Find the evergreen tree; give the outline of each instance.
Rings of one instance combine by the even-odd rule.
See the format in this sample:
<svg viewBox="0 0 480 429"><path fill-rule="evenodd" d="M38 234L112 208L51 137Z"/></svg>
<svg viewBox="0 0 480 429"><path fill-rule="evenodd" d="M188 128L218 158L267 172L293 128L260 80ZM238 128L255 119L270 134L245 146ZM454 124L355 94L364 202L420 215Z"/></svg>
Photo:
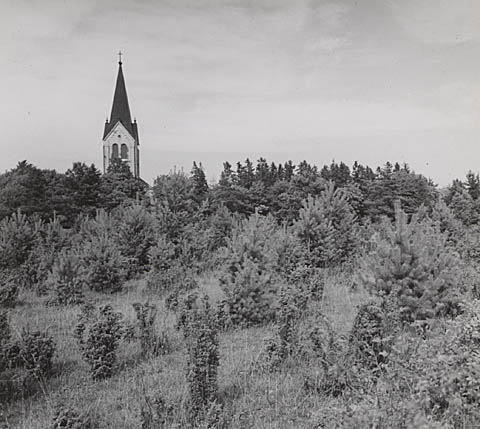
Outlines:
<svg viewBox="0 0 480 429"><path fill-rule="evenodd" d="M457 270L458 260L446 244L447 236L435 230L434 226L428 221L421 221L414 215L409 223L407 214L400 209L398 201L395 206L395 223L385 221L380 235L376 237L376 246L367 263L367 272L363 279L377 295L383 298L393 297L402 320L407 323L419 320L427 320L440 315L454 314L458 299Z"/></svg>
<svg viewBox="0 0 480 429"><path fill-rule="evenodd" d="M294 176L296 167L295 166L290 159L289 161L285 162L284 167L284 179L288 181L290 181L292 178Z"/></svg>
<svg viewBox="0 0 480 429"><path fill-rule="evenodd" d="M112 158L111 162L107 170L107 173L101 176L100 196L99 198L101 207L107 210L111 210L119 206L135 202L146 201L148 185L142 180L134 177L130 169L129 165L118 158Z"/></svg>
<svg viewBox="0 0 480 429"><path fill-rule="evenodd" d="M378 220L381 216L385 215L391 218L394 218L394 204L396 200L400 200L405 211L409 214L416 212L419 207L423 204L428 207L434 205L437 199L437 192L434 184L423 176L414 173L409 170L408 166L404 165L400 170L395 171L391 163L387 162L383 168L378 168L375 180L369 183L365 191L365 211L367 215L374 220Z"/></svg>
<svg viewBox="0 0 480 429"><path fill-rule="evenodd" d="M455 214L457 218L461 220L464 225L474 225L480 223L480 214L479 205L476 200L473 199L471 195L467 190L463 188L459 188L456 192L452 194L449 206Z"/></svg>
<svg viewBox="0 0 480 429"><path fill-rule="evenodd" d="M155 236L156 231L155 218L142 205L135 205L120 209L115 214L116 219L115 238L119 250L121 254L126 260L128 264L128 271L127 275L131 276L139 272L146 270L149 262L149 251L156 241Z"/></svg>
<svg viewBox="0 0 480 429"><path fill-rule="evenodd" d="M220 179L218 183L219 187L228 187L232 186L235 182L236 180L235 173L233 172L231 164L228 162L224 162L223 165L223 170L221 173Z"/></svg>
<svg viewBox="0 0 480 429"><path fill-rule="evenodd" d="M238 161L237 165L237 169L238 185L247 189L249 189L253 184L255 180L255 173L253 165L251 161L247 158L244 165Z"/></svg>
<svg viewBox="0 0 480 429"><path fill-rule="evenodd" d="M0 176L0 219L10 216L19 210L26 215L38 214L45 219L49 217L53 214L53 209L48 198L48 192L49 182L52 178L48 171L41 170L26 161L21 161L15 168Z"/></svg>
<svg viewBox="0 0 480 429"><path fill-rule="evenodd" d="M350 170L348 166L342 162L338 164L334 161L330 164L332 165L323 167L320 174L322 178L328 181L332 181L336 187L343 187L350 183L351 179Z"/></svg>
<svg viewBox="0 0 480 429"><path fill-rule="evenodd" d="M66 199L65 200L64 213L68 219L73 220L79 214L83 214L91 216L95 215L97 209L101 207L101 172L92 164L89 166L80 162L75 162L71 169L67 170L64 177L63 185Z"/></svg>
<svg viewBox="0 0 480 429"><path fill-rule="evenodd" d="M472 172L470 171L467 173L465 186L468 192L472 198L473 200L477 200L479 198L480 194L480 178L478 172L476 175Z"/></svg>
<svg viewBox="0 0 480 429"><path fill-rule="evenodd" d="M334 257L335 251L334 247L335 245L335 230L330 219L325 216L322 204L315 198L310 196L303 202L303 206L299 212L299 218L294 225L296 233L304 245L308 253L309 258L312 265L318 267L326 267Z"/></svg>
<svg viewBox="0 0 480 429"><path fill-rule="evenodd" d="M191 178L193 186L192 187L192 198L198 202L202 201L208 193L209 189L207 182L205 173L201 163L198 167L194 160L191 174Z"/></svg>
<svg viewBox="0 0 480 429"><path fill-rule="evenodd" d="M295 224L295 228L299 236L307 247L317 266L324 266L344 261L356 248L358 240L358 233L356 229L356 218L345 194L342 189L334 190L334 183L330 182L319 197L308 197L300 211L299 219Z"/></svg>
<svg viewBox="0 0 480 429"><path fill-rule="evenodd" d="M255 180L261 183L266 187L271 185L271 179L270 170L267 162L265 158L260 158L257 162L257 164L255 174Z"/></svg>

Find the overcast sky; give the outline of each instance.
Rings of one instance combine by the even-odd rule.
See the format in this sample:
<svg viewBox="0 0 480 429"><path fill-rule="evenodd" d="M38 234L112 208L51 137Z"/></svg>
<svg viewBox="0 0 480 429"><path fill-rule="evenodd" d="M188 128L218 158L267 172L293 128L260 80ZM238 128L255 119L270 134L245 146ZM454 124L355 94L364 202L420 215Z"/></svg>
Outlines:
<svg viewBox="0 0 480 429"><path fill-rule="evenodd" d="M193 159L204 163L208 178L218 177L223 160L234 161L265 156L270 161L307 160L320 166L334 159L351 165L355 161L374 166L390 161L405 162L443 186L470 170L480 171L480 0L175 0L0 0L0 124L1 146L0 171L9 170L24 158L40 167L64 171L77 159L101 167L103 125L111 109L118 59L116 53L121 49L131 112L139 124L142 177L148 181L176 166L190 170Z"/></svg>

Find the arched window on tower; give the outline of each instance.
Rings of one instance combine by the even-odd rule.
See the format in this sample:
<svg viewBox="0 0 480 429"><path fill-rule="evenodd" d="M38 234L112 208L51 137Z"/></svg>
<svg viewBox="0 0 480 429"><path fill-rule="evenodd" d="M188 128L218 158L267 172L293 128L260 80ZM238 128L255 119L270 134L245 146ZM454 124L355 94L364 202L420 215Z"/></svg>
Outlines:
<svg viewBox="0 0 480 429"><path fill-rule="evenodd" d="M119 153L118 144L114 143L112 146L112 156L110 157L114 158L118 158L119 157Z"/></svg>
<svg viewBox="0 0 480 429"><path fill-rule="evenodd" d="M128 159L128 146L126 144L122 144L121 147L121 158L124 160Z"/></svg>

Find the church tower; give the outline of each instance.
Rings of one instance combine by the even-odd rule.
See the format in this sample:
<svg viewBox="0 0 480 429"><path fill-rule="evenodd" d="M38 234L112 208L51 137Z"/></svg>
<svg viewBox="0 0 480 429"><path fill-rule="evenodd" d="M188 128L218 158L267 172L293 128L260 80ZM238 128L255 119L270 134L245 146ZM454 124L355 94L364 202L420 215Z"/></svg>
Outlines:
<svg viewBox="0 0 480 429"><path fill-rule="evenodd" d="M132 122L122 67L121 54L119 52L119 65L117 78L110 119L106 121L103 136L103 171L106 173L112 158L119 158L123 162L128 164L132 173L136 178L140 178L139 147L139 143L138 130L136 120Z"/></svg>

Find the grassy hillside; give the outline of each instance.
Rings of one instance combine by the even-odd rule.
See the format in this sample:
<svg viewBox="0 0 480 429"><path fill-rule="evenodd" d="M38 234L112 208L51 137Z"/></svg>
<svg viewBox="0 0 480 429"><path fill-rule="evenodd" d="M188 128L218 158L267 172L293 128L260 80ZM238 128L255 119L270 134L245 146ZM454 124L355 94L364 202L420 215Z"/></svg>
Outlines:
<svg viewBox="0 0 480 429"><path fill-rule="evenodd" d="M472 175L467 183L456 182L441 195L428 180L397 164L374 170L357 165L352 172L343 164L318 169L306 163L270 167L262 161L255 168L248 162L234 173L227 164L220 183L210 189L200 167L190 177L178 172L157 178L152 199L135 201L120 196L105 209L89 198L98 194L90 189L78 202L68 215L45 212L10 212L0 220L0 423L6 427L54 429L131 428L200 428L459 429L475 427L480 419L480 259L479 177ZM23 167L5 177L16 186ZM60 194L55 196L55 205L65 203ZM90 180L98 176L92 169Z"/></svg>
<svg viewBox="0 0 480 429"><path fill-rule="evenodd" d="M58 404L68 404L93 415L99 427L112 428L127 428L140 427L140 407L148 394L159 392L169 401L178 406L178 428L185 419L181 405L186 400L185 355L182 335L174 329L174 315L165 309L161 298L144 291L144 281L130 282L126 292L112 297L94 293L89 298L98 304L108 301L128 318L134 319L132 303L148 300L160 308L158 329L166 329L173 344L173 351L165 356L145 360L141 358L138 344L122 344L119 350L118 366L112 378L101 382L92 382L89 372L72 334L79 310L78 306L54 308L45 306L41 300L30 293L20 296L21 304L11 312L11 325L17 332L26 326L34 326L51 334L57 345L54 376L46 381L33 397L2 406L2 413L6 427L41 429L49 427ZM219 384L220 400L228 405L232 428L254 427L259 428L310 428L315 422L315 413L323 407L328 406L331 399L306 392L302 386L302 373L309 370L307 364L293 365L276 372L257 370L264 338L273 332L271 325L257 328L238 329L220 334L220 357ZM327 278L323 300L316 305L330 318L337 332L347 332L351 326L358 305L365 300L365 291L351 291L351 277L333 272ZM213 274L200 278L200 289L217 300L223 296Z"/></svg>

